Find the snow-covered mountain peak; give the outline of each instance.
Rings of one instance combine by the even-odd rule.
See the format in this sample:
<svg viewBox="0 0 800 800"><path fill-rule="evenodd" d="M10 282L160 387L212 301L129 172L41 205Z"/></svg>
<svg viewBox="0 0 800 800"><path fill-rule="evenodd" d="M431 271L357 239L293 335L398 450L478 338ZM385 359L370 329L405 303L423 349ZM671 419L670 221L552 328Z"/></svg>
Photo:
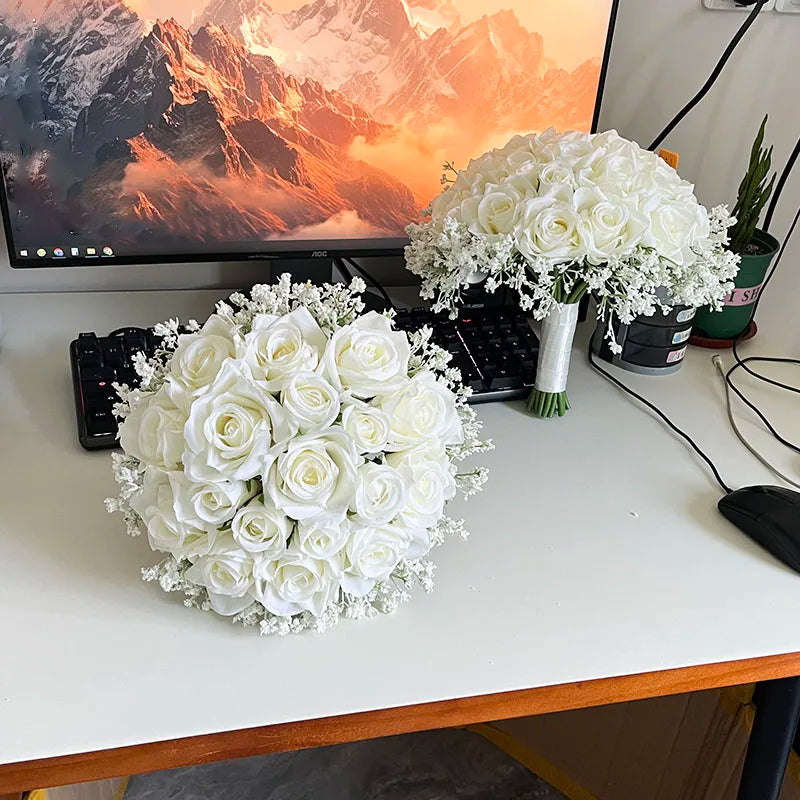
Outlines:
<svg viewBox="0 0 800 800"><path fill-rule="evenodd" d="M65 0L46 3L37 19L29 15L33 5L17 3L8 22L9 27L16 29L17 53L33 50L38 71L36 83L41 87L39 96L47 103L43 113L47 125L57 135L73 126L80 111L90 103L111 72L123 63L131 49L148 34L148 25L122 0ZM21 97L28 90L29 65L9 77L6 89Z"/></svg>
<svg viewBox="0 0 800 800"><path fill-rule="evenodd" d="M454 35L462 28L462 19L460 13L450 0L406 0L409 15L421 36L428 38L438 30L443 29Z"/></svg>

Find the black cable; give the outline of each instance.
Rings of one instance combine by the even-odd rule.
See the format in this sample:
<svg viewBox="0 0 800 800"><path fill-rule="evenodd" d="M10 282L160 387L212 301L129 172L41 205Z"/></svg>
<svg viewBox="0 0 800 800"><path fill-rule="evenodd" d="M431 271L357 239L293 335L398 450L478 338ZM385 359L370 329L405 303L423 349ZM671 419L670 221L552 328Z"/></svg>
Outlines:
<svg viewBox="0 0 800 800"><path fill-rule="evenodd" d="M596 360L590 344L589 349L589 360L594 369L617 387L643 404L654 413L674 432L684 439L692 449L709 467L716 481L726 494L730 494L733 490L725 483L713 461L699 446L691 437L671 421L667 415L651 402L627 386L602 367Z"/></svg>
<svg viewBox="0 0 800 800"><path fill-rule="evenodd" d="M756 19L767 0L757 0L752 10L723 53L707 81L699 91L672 120L650 146L649 150L655 150L688 114L699 104L712 87L722 72L728 60L736 48Z"/></svg>
<svg viewBox="0 0 800 800"><path fill-rule="evenodd" d="M797 160L800 155L800 138L799 138L781 174L772 197L765 217L764 226L764 231L768 232L771 224L773 215L785 186Z"/></svg>
<svg viewBox="0 0 800 800"><path fill-rule="evenodd" d="M771 379L751 369L748 364L753 362L764 363L777 363L800 364L799 359L760 357L753 356L743 359L739 356L738 346L744 336L745 331L733 341L733 354L735 362L725 375L726 384L758 417L774 437L782 444L794 451L800 453L800 446L796 445L781 435L763 412L754 405L734 383L732 377L738 369L743 369L756 378L765 382L787 390L800 393L800 389ZM800 209L799 207L792 223L776 258L765 281L754 305L753 314L754 318L768 285L776 273L790 241L800 220Z"/></svg>
<svg viewBox="0 0 800 800"><path fill-rule="evenodd" d="M396 306L383 286L365 269L354 260L348 257L342 257L341 260L346 263L357 271L377 290L388 305L388 308L395 309L396 311Z"/></svg>

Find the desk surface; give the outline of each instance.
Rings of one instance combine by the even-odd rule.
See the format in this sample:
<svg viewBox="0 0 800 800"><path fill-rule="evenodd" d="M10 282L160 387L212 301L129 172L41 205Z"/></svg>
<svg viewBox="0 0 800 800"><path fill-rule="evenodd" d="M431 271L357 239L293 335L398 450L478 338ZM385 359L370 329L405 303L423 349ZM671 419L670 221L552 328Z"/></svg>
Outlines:
<svg viewBox="0 0 800 800"><path fill-rule="evenodd" d="M396 615L359 623L345 622L328 634L266 639L209 614L192 611L139 579L139 567L155 560L144 538L128 539L118 518L106 515L101 501L114 491L107 453L85 453L77 443L66 345L79 330L106 331L124 324L147 324L172 316L203 316L217 296L211 292L0 296L5 335L0 360L0 766L0 791L159 768L197 761L601 703L800 673L800 579L727 524L714 508L720 493L682 443L590 370L583 355L576 351L569 388L574 409L564 420L540 421L526 415L520 404L489 404L480 411L497 450L484 458L492 473L485 492L457 509L474 534L468 543L451 542L436 553L440 570L434 594L420 593ZM625 377L697 435L732 484L774 482L731 436L724 416L721 389L707 352L694 351L683 370L672 378ZM793 398L762 395L785 434L800 438ZM786 470L799 466L777 450Z"/></svg>

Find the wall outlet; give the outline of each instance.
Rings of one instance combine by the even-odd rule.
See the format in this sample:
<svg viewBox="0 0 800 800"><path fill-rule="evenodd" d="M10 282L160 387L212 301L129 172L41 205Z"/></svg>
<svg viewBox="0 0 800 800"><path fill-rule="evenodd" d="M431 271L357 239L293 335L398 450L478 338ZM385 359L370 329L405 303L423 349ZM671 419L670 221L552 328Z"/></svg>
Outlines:
<svg viewBox="0 0 800 800"><path fill-rule="evenodd" d="M749 13L752 9L752 5L748 6L739 5L733 0L702 0L703 4L707 9L745 12ZM776 0L770 0L762 7L762 12L774 9L776 5ZM786 3L791 4L792 0L778 0Z"/></svg>
<svg viewBox="0 0 800 800"><path fill-rule="evenodd" d="M776 5L776 11L784 13L796 13L800 14L800 0L777 0Z"/></svg>

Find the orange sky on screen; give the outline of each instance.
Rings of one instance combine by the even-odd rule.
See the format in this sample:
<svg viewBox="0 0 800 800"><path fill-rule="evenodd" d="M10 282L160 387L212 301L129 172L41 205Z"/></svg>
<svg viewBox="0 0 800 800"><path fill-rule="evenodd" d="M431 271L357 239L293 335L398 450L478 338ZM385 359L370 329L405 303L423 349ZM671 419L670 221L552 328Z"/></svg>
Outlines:
<svg viewBox="0 0 800 800"><path fill-rule="evenodd" d="M529 30L542 33L545 43L545 53L569 71L588 58L602 56L606 36L611 4L611 0L502 0L493 2L485 0L450 0L467 23L485 14L491 14L503 9L513 9L524 26ZM167 5L161 0L129 0L129 5L142 12L144 16L155 18L170 14L183 24L189 24L193 14L200 15L206 3L195 0L171 0ZM304 5L307 0L268 0L275 11L290 10Z"/></svg>
<svg viewBox="0 0 800 800"><path fill-rule="evenodd" d="M485 14L491 14L503 9L513 9L524 26L543 35L547 55L557 61L560 66L570 70L589 57L602 57L612 0L493 0L450 0L467 23ZM174 17L183 25L189 25L195 17L201 15L207 3L202 0L128 0L128 5L148 18ZM308 0L268 0L276 11L284 11L304 5ZM35 17L40 13L47 0L23 0L22 7ZM15 6L19 0L0 0L0 14Z"/></svg>

